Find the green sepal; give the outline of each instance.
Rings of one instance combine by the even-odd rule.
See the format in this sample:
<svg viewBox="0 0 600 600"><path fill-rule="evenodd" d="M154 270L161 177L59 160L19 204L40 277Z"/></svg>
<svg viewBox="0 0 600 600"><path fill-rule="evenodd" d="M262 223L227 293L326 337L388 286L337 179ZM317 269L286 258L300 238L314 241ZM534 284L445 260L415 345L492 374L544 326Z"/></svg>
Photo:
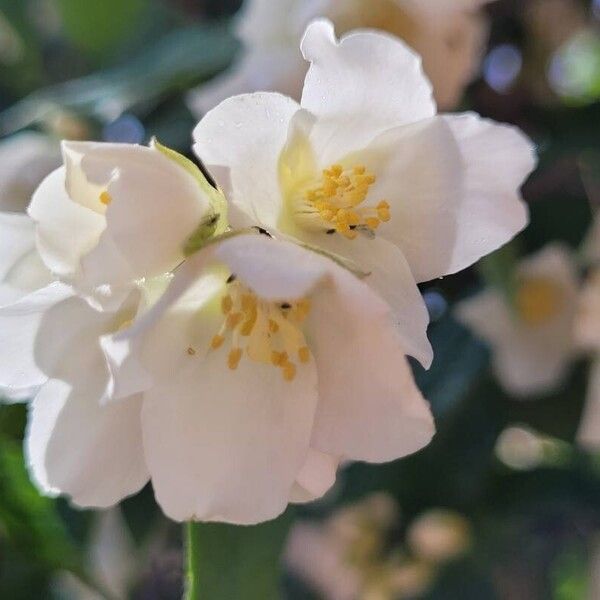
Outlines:
<svg viewBox="0 0 600 600"><path fill-rule="evenodd" d="M202 248L211 238L224 234L228 229L228 207L226 197L220 189L213 187L199 168L193 162L183 155L159 143L154 137L151 141L151 147L156 149L175 162L195 179L204 195L208 198L210 205L210 211L203 219L184 245L184 253L187 257Z"/></svg>

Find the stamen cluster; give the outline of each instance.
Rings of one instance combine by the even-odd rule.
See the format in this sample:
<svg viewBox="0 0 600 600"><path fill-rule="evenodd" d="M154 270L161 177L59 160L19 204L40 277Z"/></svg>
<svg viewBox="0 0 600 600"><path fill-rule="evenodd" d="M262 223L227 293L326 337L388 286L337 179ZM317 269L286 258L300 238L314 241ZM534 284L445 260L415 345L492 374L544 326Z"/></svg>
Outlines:
<svg viewBox="0 0 600 600"><path fill-rule="evenodd" d="M229 336L231 345L227 360L229 369L233 370L237 369L245 351L250 360L266 364L270 364L280 369L285 380L290 381L294 380L297 370L296 360L303 364L310 362L311 354L301 329L302 324L310 313L310 300L302 299L292 302L270 302L259 299L250 289L231 276L228 281L227 293L221 297L221 310L224 320L220 330L211 340L210 345L211 350L218 350Z"/></svg>
<svg viewBox="0 0 600 600"><path fill-rule="evenodd" d="M370 188L376 181L376 177L362 165L357 165L350 169L344 169L340 164L336 164L324 170L322 184L307 191L305 197L306 203L316 212L322 220L331 225L328 233L339 233L349 239L354 239L358 234L358 230L363 229L373 232L383 223L391 219L389 202L382 200L375 207L371 206L358 207L366 200Z"/></svg>

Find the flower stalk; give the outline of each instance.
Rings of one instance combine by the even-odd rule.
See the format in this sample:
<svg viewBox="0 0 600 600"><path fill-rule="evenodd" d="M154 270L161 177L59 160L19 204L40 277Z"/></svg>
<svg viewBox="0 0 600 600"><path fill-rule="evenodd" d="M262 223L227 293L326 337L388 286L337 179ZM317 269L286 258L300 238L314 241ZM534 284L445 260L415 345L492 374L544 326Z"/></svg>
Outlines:
<svg viewBox="0 0 600 600"><path fill-rule="evenodd" d="M201 597L200 589L201 585L200 580L200 573L199 558L200 554L198 544L199 524L194 522L188 522L184 525L185 547L185 587L184 600L199 600Z"/></svg>

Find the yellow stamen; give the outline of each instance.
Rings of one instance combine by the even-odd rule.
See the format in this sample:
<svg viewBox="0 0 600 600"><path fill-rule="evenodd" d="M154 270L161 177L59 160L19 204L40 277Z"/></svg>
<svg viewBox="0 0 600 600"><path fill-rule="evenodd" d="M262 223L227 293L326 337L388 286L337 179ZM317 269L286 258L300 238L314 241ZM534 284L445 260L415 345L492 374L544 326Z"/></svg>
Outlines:
<svg viewBox="0 0 600 600"><path fill-rule="evenodd" d="M232 310L233 304L232 298L228 295L227 295L222 298L221 303L221 307L223 314L227 314Z"/></svg>
<svg viewBox="0 0 600 600"><path fill-rule="evenodd" d="M296 211L296 218L310 227L325 230L329 233L338 233L351 240L356 238L360 230L371 232L375 231L381 223L389 221L391 216L389 203L384 200L373 206L363 206L371 187L376 181L375 175L367 171L365 165L356 165L346 170L342 165L336 164L322 171L323 178L319 185L304 192Z"/></svg>
<svg viewBox="0 0 600 600"><path fill-rule="evenodd" d="M107 206L112 202L112 198L110 194L106 191L104 191L100 194L99 198L100 202L106 206Z"/></svg>
<svg viewBox="0 0 600 600"><path fill-rule="evenodd" d="M242 357L242 350L239 348L234 348L229 352L228 359L228 366L230 370L236 370Z"/></svg>
<svg viewBox="0 0 600 600"><path fill-rule="evenodd" d="M305 363L309 362L310 358L310 351L308 347L304 346L299 349L298 354L301 363Z"/></svg>
<svg viewBox="0 0 600 600"><path fill-rule="evenodd" d="M563 295L563 291L557 283L548 278L539 277L535 278L533 277L523 280L517 290L516 299L517 311L520 317L527 325L534 326L543 325L552 319L561 310L564 300Z"/></svg>
<svg viewBox="0 0 600 600"><path fill-rule="evenodd" d="M221 335L218 334L212 337L211 344L210 344L212 349L215 350L219 348L224 344L225 338Z"/></svg>
<svg viewBox="0 0 600 600"><path fill-rule="evenodd" d="M286 381L292 381L296 376L298 367L290 361L290 357L298 357L299 362L303 364L310 361L311 354L300 326L310 313L311 305L308 299L274 302L263 300L258 297L248 288L236 279L229 283L227 289L228 293L222 297L220 304L224 319L221 329L210 341L210 350L218 350L230 338L231 344L227 359L228 368L236 370L243 357L256 362L271 365L281 370L282 375Z"/></svg>
<svg viewBox="0 0 600 600"><path fill-rule="evenodd" d="M282 367L283 374L285 381L291 382L295 377L297 372L296 367L293 363L286 362Z"/></svg>
<svg viewBox="0 0 600 600"><path fill-rule="evenodd" d="M190 346L187 350L187 354L190 356L194 356L196 353L195 349L194 348Z"/></svg>

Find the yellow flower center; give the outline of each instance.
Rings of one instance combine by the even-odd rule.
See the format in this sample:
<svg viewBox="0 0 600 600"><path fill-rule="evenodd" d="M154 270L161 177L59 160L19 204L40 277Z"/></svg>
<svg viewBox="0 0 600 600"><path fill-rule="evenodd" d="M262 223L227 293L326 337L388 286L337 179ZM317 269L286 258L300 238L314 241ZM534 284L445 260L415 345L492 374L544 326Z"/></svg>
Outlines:
<svg viewBox="0 0 600 600"><path fill-rule="evenodd" d="M310 312L310 300L303 299L292 302L273 302L260 299L247 287L231 276L228 281L227 293L221 298L221 309L224 319L219 332L214 335L210 343L210 349L216 351L228 342L229 348L227 363L230 370L235 370L245 354L250 360L265 364L269 364L281 370L283 378L287 381L293 381L296 375L299 363L304 364L309 362L311 357L301 326ZM195 349L188 349L188 354L195 355Z"/></svg>
<svg viewBox="0 0 600 600"><path fill-rule="evenodd" d="M112 198L110 194L106 191L103 191L99 196L99 200L103 205L107 206L112 202Z"/></svg>
<svg viewBox="0 0 600 600"><path fill-rule="evenodd" d="M375 206L364 205L370 189L376 181L376 177L361 164L347 169L336 163L322 172L322 179L317 185L309 187L301 194L296 203L295 212L296 220L303 225L311 228L324 229L328 234L339 233L348 239L355 239L359 232L373 233L383 222L389 221L391 217L389 203L383 199Z"/></svg>
<svg viewBox="0 0 600 600"><path fill-rule="evenodd" d="M551 280L547 278L537 277L539 278L530 278L523 281L518 288L516 296L516 305L519 316L527 325L534 326L543 325L549 321L561 310L563 302L563 293L561 287Z"/></svg>

